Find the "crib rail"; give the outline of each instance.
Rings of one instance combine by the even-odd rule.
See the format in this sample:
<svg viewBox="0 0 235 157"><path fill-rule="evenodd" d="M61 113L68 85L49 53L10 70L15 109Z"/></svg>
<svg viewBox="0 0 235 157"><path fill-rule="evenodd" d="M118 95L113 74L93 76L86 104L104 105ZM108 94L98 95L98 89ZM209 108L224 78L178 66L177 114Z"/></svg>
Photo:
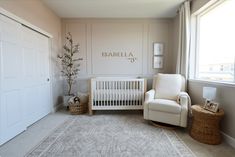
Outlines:
<svg viewBox="0 0 235 157"><path fill-rule="evenodd" d="M92 80L91 78L91 83L90 106L92 110L114 110L119 109L117 110L136 109L142 109L143 107L144 98L144 94L146 90L146 83L145 79L139 78L93 78Z"/></svg>

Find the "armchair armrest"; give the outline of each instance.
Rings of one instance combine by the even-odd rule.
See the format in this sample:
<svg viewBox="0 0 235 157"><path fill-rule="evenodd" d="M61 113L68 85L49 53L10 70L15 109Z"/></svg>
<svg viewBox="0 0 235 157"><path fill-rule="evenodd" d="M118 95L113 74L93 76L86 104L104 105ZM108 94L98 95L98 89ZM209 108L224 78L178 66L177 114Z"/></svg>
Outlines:
<svg viewBox="0 0 235 157"><path fill-rule="evenodd" d="M187 110L188 106L188 97L186 96L180 96L179 100L180 98L179 103L180 104L182 108L186 108Z"/></svg>
<svg viewBox="0 0 235 157"><path fill-rule="evenodd" d="M189 105L187 104L191 104L191 100L189 95L187 94L189 93L184 92L180 92L179 96L178 94L177 103L178 103L182 106L188 105L187 106Z"/></svg>
<svg viewBox="0 0 235 157"><path fill-rule="evenodd" d="M180 95L179 93L177 101L181 106L181 117L180 126L185 127L187 126L187 122L188 112L190 116L191 114L191 100L189 95L185 92L180 92Z"/></svg>
<svg viewBox="0 0 235 157"><path fill-rule="evenodd" d="M146 103L154 99L155 91L154 89L150 90L149 91L145 93L145 103Z"/></svg>
<svg viewBox="0 0 235 157"><path fill-rule="evenodd" d="M154 100L155 90L153 89L145 93L145 98L143 106L144 108L144 119L148 120L149 118L149 112L148 105L149 101Z"/></svg>

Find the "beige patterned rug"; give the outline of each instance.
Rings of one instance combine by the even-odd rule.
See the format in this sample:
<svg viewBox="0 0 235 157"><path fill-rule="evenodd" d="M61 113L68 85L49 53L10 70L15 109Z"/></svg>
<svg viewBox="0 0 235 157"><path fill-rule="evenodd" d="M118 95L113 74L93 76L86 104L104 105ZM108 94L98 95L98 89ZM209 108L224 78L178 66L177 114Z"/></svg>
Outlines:
<svg viewBox="0 0 235 157"><path fill-rule="evenodd" d="M30 157L146 157L194 157L194 155L191 151L176 134L174 131L165 130L161 128L157 128L148 124L141 115L97 115L91 116L83 115L81 116L73 116L67 120L30 152L25 156Z"/></svg>

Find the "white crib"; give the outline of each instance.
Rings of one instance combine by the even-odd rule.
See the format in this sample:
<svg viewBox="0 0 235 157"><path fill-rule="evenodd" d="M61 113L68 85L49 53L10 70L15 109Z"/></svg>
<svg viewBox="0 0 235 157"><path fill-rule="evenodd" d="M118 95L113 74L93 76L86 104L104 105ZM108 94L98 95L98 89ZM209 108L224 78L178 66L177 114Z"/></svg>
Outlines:
<svg viewBox="0 0 235 157"><path fill-rule="evenodd" d="M89 112L91 115L93 110L128 110L143 109L144 95L146 91L146 80L142 78L133 78L105 77L99 77L95 78L92 78L91 81L90 88L91 86L90 93L90 97Z"/></svg>

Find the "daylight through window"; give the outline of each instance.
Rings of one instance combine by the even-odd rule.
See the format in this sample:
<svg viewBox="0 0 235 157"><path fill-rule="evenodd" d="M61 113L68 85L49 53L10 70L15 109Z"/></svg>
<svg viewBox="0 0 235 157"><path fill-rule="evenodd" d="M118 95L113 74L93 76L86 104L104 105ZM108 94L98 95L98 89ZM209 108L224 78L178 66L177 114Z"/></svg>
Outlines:
<svg viewBox="0 0 235 157"><path fill-rule="evenodd" d="M212 9L201 14L197 15L197 50L196 75L196 79L209 80L215 81L230 82L235 82L235 49L235 10L234 12L235 4L235 0L227 0Z"/></svg>

